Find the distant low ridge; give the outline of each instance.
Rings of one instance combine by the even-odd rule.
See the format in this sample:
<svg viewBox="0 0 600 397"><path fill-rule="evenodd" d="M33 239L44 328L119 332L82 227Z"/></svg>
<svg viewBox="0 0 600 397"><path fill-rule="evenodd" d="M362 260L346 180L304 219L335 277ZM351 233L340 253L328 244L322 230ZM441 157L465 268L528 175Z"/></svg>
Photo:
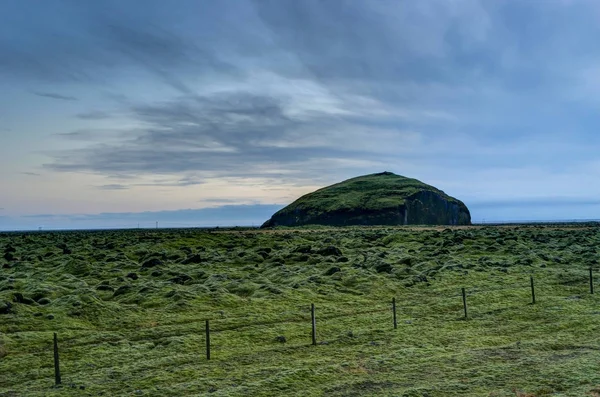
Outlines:
<svg viewBox="0 0 600 397"><path fill-rule="evenodd" d="M471 225L470 212L463 202L446 194L442 191L421 181L387 172L382 172L353 178L318 190L303 196L274 214L262 227L317 225L343 226L355 225Z"/></svg>

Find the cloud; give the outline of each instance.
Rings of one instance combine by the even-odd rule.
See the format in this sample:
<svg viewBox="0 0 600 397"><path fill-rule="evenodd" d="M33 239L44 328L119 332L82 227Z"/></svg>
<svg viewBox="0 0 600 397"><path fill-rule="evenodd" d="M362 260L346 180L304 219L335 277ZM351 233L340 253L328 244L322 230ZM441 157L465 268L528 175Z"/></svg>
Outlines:
<svg viewBox="0 0 600 397"><path fill-rule="evenodd" d="M165 83L181 93L191 95L194 91L175 71L187 73L191 72L195 69L229 74L236 73L237 69L234 65L221 60L214 48L195 45L160 26L149 24L148 26L140 25L134 26L116 21L110 21L103 29L103 35L107 42L107 50L112 54L117 54L161 79Z"/></svg>
<svg viewBox="0 0 600 397"><path fill-rule="evenodd" d="M17 41L0 40L0 78L55 84L56 90L74 83L99 86L102 95L118 105L118 113L97 110L79 113L61 135L66 150L50 152L45 169L60 172L95 173L124 186L189 187L217 179L260 178L261 184L273 189L282 184L325 184L358 174L388 170L453 187L458 197L507 197L544 188L556 195L569 195L569 190L589 186L584 162L596 157L600 136L596 133L597 75L600 53L592 39L600 33L592 3L551 2L542 6L510 0L500 3L466 0L420 2L385 0L375 2L296 0L185 2L174 6L151 0L141 7L110 0L78 7L77 2L63 2L19 23L0 15L0 26L12 26ZM103 129L77 129L82 120L96 121ZM553 177L567 169L570 183L551 183ZM510 170L509 175L495 181L493 170ZM100 102L81 109L107 109Z"/></svg>
<svg viewBox="0 0 600 397"><path fill-rule="evenodd" d="M211 203L228 204L232 204L237 202L238 201L234 199L218 198L207 198L202 200L199 202L206 203Z"/></svg>
<svg viewBox="0 0 600 397"><path fill-rule="evenodd" d="M104 190L125 190L129 189L129 186L118 184L110 184L106 185L96 186L97 189Z"/></svg>
<svg viewBox="0 0 600 397"><path fill-rule="evenodd" d="M75 131L61 133L57 134L59 136L66 139L73 140L85 140L83 141L93 140L93 139L95 135L93 130L84 130L80 129Z"/></svg>
<svg viewBox="0 0 600 397"><path fill-rule="evenodd" d="M76 97L63 95L55 93L47 92L33 92L35 95L48 98L67 101L74 101L78 100Z"/></svg>
<svg viewBox="0 0 600 397"><path fill-rule="evenodd" d="M73 131L60 133L55 135L59 137L67 140L74 141L93 142L104 141L112 139L118 139L121 137L125 137L129 134L129 130L112 129L92 128L88 128L84 129L78 129Z"/></svg>
<svg viewBox="0 0 600 397"><path fill-rule="evenodd" d="M467 57L468 52L484 51L491 24L487 10L475 1L437 2L411 2L381 1L368 3L347 1L328 1L309 0L300 2L271 0L256 0L254 4L258 15L279 47L294 54L300 61L304 71L322 83L335 87L351 84L357 88L367 81L366 90L385 90L385 86L391 84L390 90L399 83L454 82L471 74L474 68L489 68L484 57Z"/></svg>
<svg viewBox="0 0 600 397"><path fill-rule="evenodd" d="M453 122L442 113L391 107L374 99L353 95L340 98L332 96L318 84L305 80L291 80L271 74L260 74L239 88L201 95L181 95L169 101L131 104L125 112L134 122L135 128L108 131L118 142L109 144L106 140L80 149L51 153L55 160L45 165L49 169L66 172L92 172L104 175L122 174L149 175L155 174L184 175L175 183L171 177L166 182L158 181L155 185L186 186L200 183L208 177L251 177L271 175L305 177L315 171L322 173L330 169L333 163L350 165L349 160L364 160L363 165L375 159L384 166L384 158L404 151L420 139L421 134L398 127L397 123L411 121L432 125ZM93 141L96 134L85 129L61 134L65 138ZM198 174L191 180L185 174Z"/></svg>
<svg viewBox="0 0 600 397"><path fill-rule="evenodd" d="M106 119L111 117L110 113L102 111L90 111L88 112L80 113L76 115L77 118L87 120L99 120Z"/></svg>
<svg viewBox="0 0 600 397"><path fill-rule="evenodd" d="M204 184L205 180L198 176L187 176L180 178L174 178L154 179L154 181L146 183L139 183L135 186L164 186L179 187L194 186Z"/></svg>
<svg viewBox="0 0 600 397"><path fill-rule="evenodd" d="M21 172L20 174L24 175L37 177L41 176L41 174L33 172Z"/></svg>
<svg viewBox="0 0 600 397"><path fill-rule="evenodd" d="M124 113L135 127L115 132L118 142L97 139L87 147L52 154L53 160L45 166L55 171L137 175L202 173L202 177L280 175L299 178L327 172L331 163L359 159L367 162L398 163L398 159L414 161L439 161L440 155L427 153L430 146L448 150L457 138L480 143L478 147L495 145L500 136L507 147L517 140L521 132L497 114L487 120L490 108L508 109L521 123L540 118L542 109L528 107L498 87L529 75L530 67L513 62L501 67L500 54L523 50L512 48L509 32L503 29L504 15L475 1L427 3L312 1L265 1L245 2L230 15L231 20L240 22L236 28L223 18L223 6L201 8L216 19L197 29L206 34L213 28L219 33L217 41L194 40L183 27L188 22L184 17L177 29L149 13L145 24L128 10L111 15L105 8L90 29L107 57L120 67L136 65L176 90L177 96L162 101L126 102ZM198 86L190 71L197 76L205 73L215 79ZM62 134L68 138L89 139L89 133L77 131ZM463 153L449 152L450 161L462 161ZM220 31L215 21L232 29ZM171 14L159 6L167 21ZM79 114L94 118L97 114Z"/></svg>
<svg viewBox="0 0 600 397"><path fill-rule="evenodd" d="M315 148L277 148L267 142L272 139L284 138L302 125L303 121L286 116L283 99L238 92L205 97L182 97L173 101L151 105L136 105L130 109L132 116L149 127L136 131L127 131L131 138L118 145L97 144L84 149L59 154L54 163L47 165L51 169L65 171L88 171L104 173L171 174L192 171L213 171L218 170L235 175L257 174L257 168L268 164L298 161L311 155L309 151Z"/></svg>
<svg viewBox="0 0 600 397"><path fill-rule="evenodd" d="M129 70L136 70L154 78L181 93L192 93L188 80L198 73L205 75L237 73L238 69L233 63L221 59L220 51L207 40L189 40L190 32L178 30L175 23L170 26L164 23L171 10L158 2L150 1L142 9L137 5L108 0L100 4L81 4L69 1L57 1L40 5L32 11L15 4L0 17L0 21L11 33L12 40L0 40L0 79L4 76L46 83L110 84ZM207 14L206 10L195 14L202 17ZM203 8L214 8L207 4L202 4ZM18 18L26 12L27 18Z"/></svg>

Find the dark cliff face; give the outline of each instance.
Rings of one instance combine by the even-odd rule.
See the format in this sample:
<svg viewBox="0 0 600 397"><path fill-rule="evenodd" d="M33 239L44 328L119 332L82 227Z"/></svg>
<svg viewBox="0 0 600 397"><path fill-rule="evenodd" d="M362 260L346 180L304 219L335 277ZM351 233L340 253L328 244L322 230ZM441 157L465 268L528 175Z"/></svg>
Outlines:
<svg viewBox="0 0 600 397"><path fill-rule="evenodd" d="M420 182L389 173L380 173L352 179L304 196L275 214L261 227L316 225L344 226L359 225L471 225L470 213L464 203L433 187ZM344 192L338 196L328 193L334 189ZM356 205L345 205L351 198ZM404 186L410 186L409 189L401 190ZM331 205L338 202L339 206ZM386 183L390 184L388 190Z"/></svg>
<svg viewBox="0 0 600 397"><path fill-rule="evenodd" d="M406 204L393 208L371 211L362 209L333 211L313 216L308 212L296 209L292 211L280 211L269 220L261 227L315 225L348 226L357 225L422 225L426 224L441 225L471 225L471 217L468 208L461 202L450 202L434 192L422 191L406 199Z"/></svg>
<svg viewBox="0 0 600 397"><path fill-rule="evenodd" d="M404 207L398 207L397 209L381 210L377 211L357 210L347 210L333 211L314 217L300 211L295 211L291 213L283 213L274 215L270 220L265 223L262 227L288 226L315 225L348 226L353 225L400 225L404 224L406 211Z"/></svg>
<svg viewBox="0 0 600 397"><path fill-rule="evenodd" d="M403 224L431 224L454 225L471 225L471 217L468 208L460 201L454 202L447 200L436 192L426 191L422 191L406 199L407 217L407 221Z"/></svg>

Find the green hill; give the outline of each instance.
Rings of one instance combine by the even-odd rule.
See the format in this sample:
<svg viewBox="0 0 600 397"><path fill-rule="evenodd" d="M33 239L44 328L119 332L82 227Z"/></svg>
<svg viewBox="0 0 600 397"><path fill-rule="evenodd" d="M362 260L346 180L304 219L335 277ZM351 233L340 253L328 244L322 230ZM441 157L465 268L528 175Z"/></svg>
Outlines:
<svg viewBox="0 0 600 397"><path fill-rule="evenodd" d="M469 211L465 204L437 189L418 180L394 174L390 171L353 178L318 190L302 197L273 215L262 227L314 225L331 225L335 226L356 225L397 225L420 224L451 225L469 225L471 221Z"/></svg>

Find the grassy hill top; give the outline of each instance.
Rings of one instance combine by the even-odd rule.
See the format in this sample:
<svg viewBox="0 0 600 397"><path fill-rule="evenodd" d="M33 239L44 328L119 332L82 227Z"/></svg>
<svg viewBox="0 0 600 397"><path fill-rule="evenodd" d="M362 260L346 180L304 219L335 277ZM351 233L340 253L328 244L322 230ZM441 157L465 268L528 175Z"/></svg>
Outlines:
<svg viewBox="0 0 600 397"><path fill-rule="evenodd" d="M439 190L416 179L409 178L388 172L382 172L353 178L318 190L303 196L285 208L291 212L298 208L322 211L334 211L354 209L376 210L399 206L404 204L406 198L420 191L431 191L441 195L448 200L454 202L458 201Z"/></svg>

